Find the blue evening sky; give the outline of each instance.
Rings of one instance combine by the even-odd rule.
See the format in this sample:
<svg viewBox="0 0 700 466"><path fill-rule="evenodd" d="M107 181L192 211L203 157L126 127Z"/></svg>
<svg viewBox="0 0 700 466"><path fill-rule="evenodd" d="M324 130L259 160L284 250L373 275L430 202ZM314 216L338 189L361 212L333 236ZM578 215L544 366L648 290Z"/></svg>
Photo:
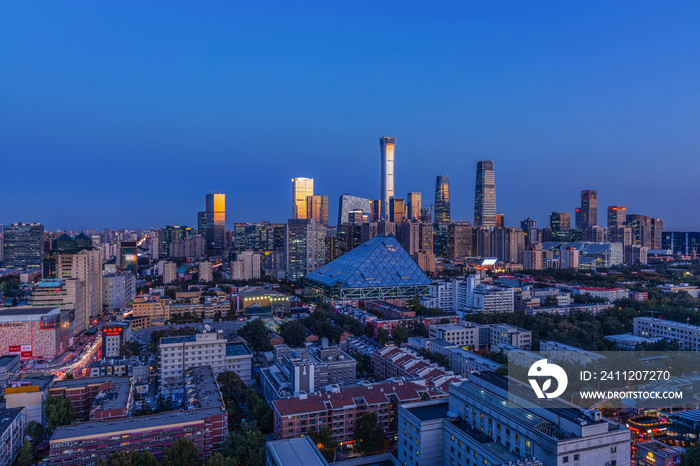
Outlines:
<svg viewBox="0 0 700 466"><path fill-rule="evenodd" d="M453 219L473 220L475 165L481 159L495 160L498 210L512 227L529 215L544 227L552 210L574 211L581 189L599 189L599 223L605 224L605 205L626 204L629 212L664 218L667 229L700 229L700 156L700 2L557 1L467 2L384 1L222 2L49 1L5 2L0 6L0 222L41 221L50 229L146 227L174 224L196 225L196 211L203 210L205 193L214 189L226 193L229 228L236 221L285 221L291 214L291 177L315 177L316 192L330 196L332 223L336 219L337 197L344 192L371 198L379 198L379 136L397 136L396 173L397 197L413 190L432 200L436 174L450 175Z"/></svg>

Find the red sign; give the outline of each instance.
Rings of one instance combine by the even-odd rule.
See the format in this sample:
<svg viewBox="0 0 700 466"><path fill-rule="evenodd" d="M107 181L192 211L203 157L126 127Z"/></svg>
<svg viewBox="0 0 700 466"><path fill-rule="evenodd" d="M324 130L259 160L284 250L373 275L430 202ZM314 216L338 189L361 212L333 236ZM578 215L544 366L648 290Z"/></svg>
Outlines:
<svg viewBox="0 0 700 466"><path fill-rule="evenodd" d="M22 351L20 355L21 357L21 359L31 359L32 357L32 351Z"/></svg>
<svg viewBox="0 0 700 466"><path fill-rule="evenodd" d="M14 346L9 346L9 353L12 354L17 354L21 352L21 347L18 345Z"/></svg>

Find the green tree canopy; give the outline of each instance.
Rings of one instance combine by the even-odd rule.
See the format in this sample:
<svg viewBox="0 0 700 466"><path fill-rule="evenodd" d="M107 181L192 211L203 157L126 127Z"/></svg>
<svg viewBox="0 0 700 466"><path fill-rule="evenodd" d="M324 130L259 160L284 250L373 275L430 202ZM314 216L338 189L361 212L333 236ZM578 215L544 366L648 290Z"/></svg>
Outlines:
<svg viewBox="0 0 700 466"><path fill-rule="evenodd" d="M286 344L292 347L298 347L304 344L306 333L306 328L301 324L295 321L289 321L282 324L279 328L279 333L285 341Z"/></svg>
<svg viewBox="0 0 700 466"><path fill-rule="evenodd" d="M254 319L243 326L237 333L246 340L251 348L256 352L269 351L271 346L267 337L267 331L262 319Z"/></svg>
<svg viewBox="0 0 700 466"><path fill-rule="evenodd" d="M311 438L319 449L328 463L334 462L338 445L338 443L329 428L324 426L318 431L312 430L309 434Z"/></svg>
<svg viewBox="0 0 700 466"><path fill-rule="evenodd" d="M356 450L361 453L380 453L386 450L388 443L386 435L379 425L376 412L368 412L359 417L357 420L354 436Z"/></svg>
<svg viewBox="0 0 700 466"><path fill-rule="evenodd" d="M164 457L162 463L163 466L186 466L200 464L199 452L194 444L190 439L180 438L173 445L173 446L165 450Z"/></svg>
<svg viewBox="0 0 700 466"><path fill-rule="evenodd" d="M44 402L44 408L45 414L47 421L48 429L51 433L59 426L70 424L75 420L76 414L71 400L61 396L48 396Z"/></svg>

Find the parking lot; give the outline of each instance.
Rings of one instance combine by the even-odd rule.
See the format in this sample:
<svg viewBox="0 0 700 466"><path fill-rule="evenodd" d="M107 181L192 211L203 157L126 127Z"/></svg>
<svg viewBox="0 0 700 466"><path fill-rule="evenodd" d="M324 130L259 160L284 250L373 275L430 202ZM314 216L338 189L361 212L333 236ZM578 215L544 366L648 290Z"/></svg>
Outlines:
<svg viewBox="0 0 700 466"><path fill-rule="evenodd" d="M223 330L225 334L239 330L247 322L237 321L225 321L223 322L187 324L175 324L167 326L160 326L145 328L147 329L136 330L132 332L132 340L137 341L143 345L148 345L150 342L152 332L156 330L163 330L170 327L180 328L189 326L190 327L195 327L198 332L204 331L204 325L209 325L212 329L219 330Z"/></svg>

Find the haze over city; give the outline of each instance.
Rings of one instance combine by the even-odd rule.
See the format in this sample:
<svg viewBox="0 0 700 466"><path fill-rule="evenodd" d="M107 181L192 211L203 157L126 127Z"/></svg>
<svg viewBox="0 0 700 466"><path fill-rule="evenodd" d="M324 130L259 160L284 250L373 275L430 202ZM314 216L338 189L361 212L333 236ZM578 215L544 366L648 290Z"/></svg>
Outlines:
<svg viewBox="0 0 700 466"><path fill-rule="evenodd" d="M355 3L348 5L308 2L291 9L284 1L242 6L219 2L177 8L164 2L106 4L37 2L4 5L0 21L0 146L5 174L0 192L0 224L36 220L50 229L145 228L170 224L194 224L202 193L214 190L228 194L227 222L290 219L290 179L301 176L315 178L316 191L330 197L330 217L335 219L338 195L348 193L373 199L379 196L379 136L396 136L396 195L419 191L430 197L436 175L450 175L453 220L472 220L476 160L495 160L499 210L509 227L529 216L546 225L550 211L574 212L581 189L598 189L600 206L623 204L631 212L664 218L666 230L700 229L695 173L700 169L698 151L698 65L700 5L688 3L635 2L634 8L604 2L457 4L432 9L420 2Z"/></svg>

